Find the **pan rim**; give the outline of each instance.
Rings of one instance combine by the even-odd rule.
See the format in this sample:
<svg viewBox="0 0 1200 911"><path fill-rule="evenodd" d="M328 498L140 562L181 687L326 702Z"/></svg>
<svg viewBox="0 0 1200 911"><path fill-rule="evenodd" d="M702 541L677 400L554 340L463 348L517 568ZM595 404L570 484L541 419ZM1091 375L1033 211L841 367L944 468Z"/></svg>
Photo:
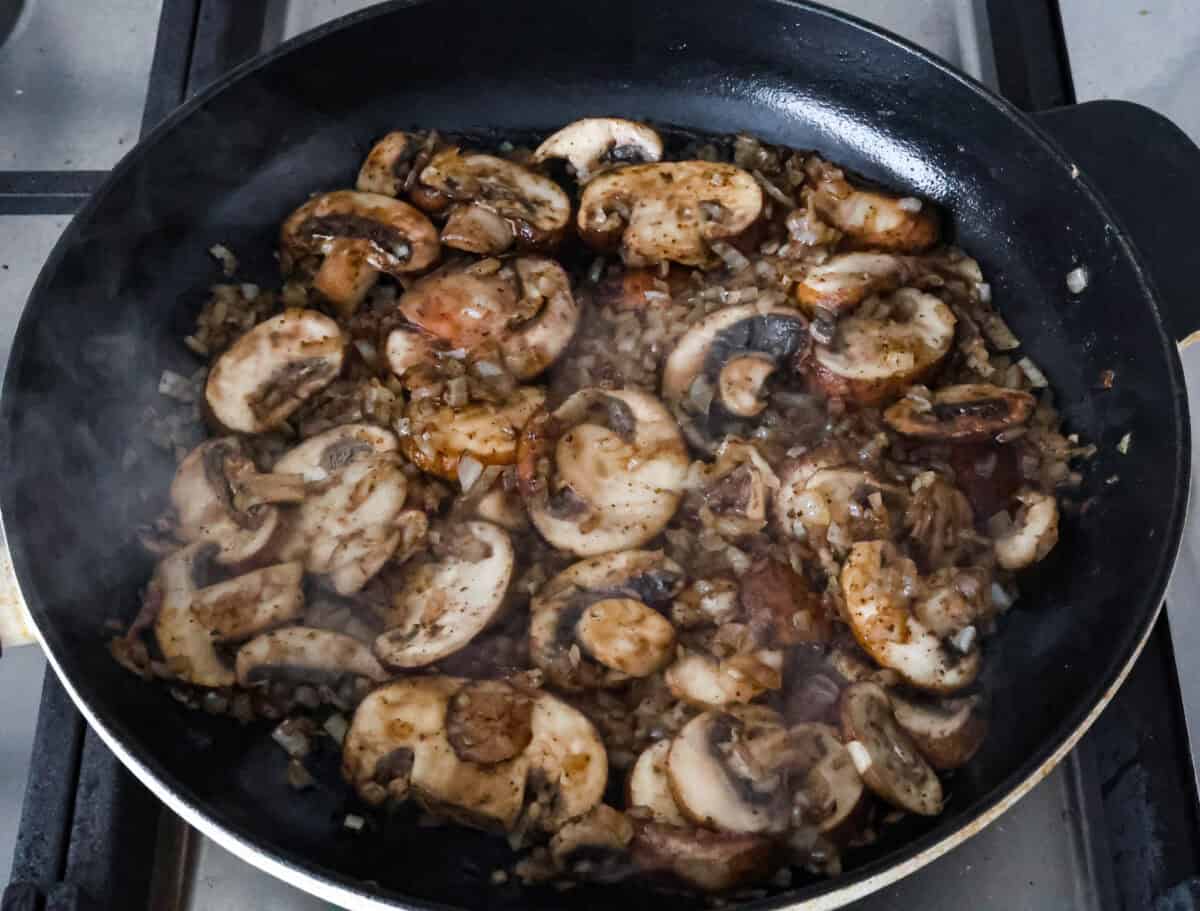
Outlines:
<svg viewBox="0 0 1200 911"><path fill-rule="evenodd" d="M1126 258L1154 316L1154 324L1167 355L1171 416L1180 444L1175 455L1180 494L1173 499L1157 561L1140 605L1146 617L1127 634L1130 640L1088 690L1092 694L1059 722L1061 736L1047 741L1016 770L962 811L962 822L945 832L940 826L873 861L830 880L742 906L748 909L835 908L898 880L944 854L1001 815L1053 769L1092 724L1131 669L1153 629L1181 540L1190 476L1190 434L1182 367L1174 341L1167 333L1160 296L1126 231L1086 175L1077 177L1088 205L1114 227L1113 237ZM455 907L396 894L394 900L359 886L359 881L242 832L242 827L208 807L155 761L136 757L123 744L129 733L118 717L102 717L79 693L61 667L52 640L59 638L37 595L30 599L19 585L40 643L76 706L127 768L171 809L210 838L266 872L319 897L355 908L451 909ZM212 99L249 74L265 68L291 52L363 22L438 0L394 0L340 17L237 66L170 114L118 162L100 187L73 218L45 262L26 303L37 300L72 245L79 226L85 223L117 184L133 170L159 141ZM853 16L802 0L755 0L765 6L783 7L837 21L903 50L922 64L952 79L993 108L1067 171L1071 161L1057 142L1035 120L968 75L913 43ZM18 582L29 573L35 558L25 550L20 535L7 537ZM11 359L0 404L0 422L10 429L16 400ZM29 305L23 311L12 343L15 355L34 322ZM12 491L6 485L0 492L0 507L10 515ZM12 433L5 432L5 445L12 450Z"/></svg>

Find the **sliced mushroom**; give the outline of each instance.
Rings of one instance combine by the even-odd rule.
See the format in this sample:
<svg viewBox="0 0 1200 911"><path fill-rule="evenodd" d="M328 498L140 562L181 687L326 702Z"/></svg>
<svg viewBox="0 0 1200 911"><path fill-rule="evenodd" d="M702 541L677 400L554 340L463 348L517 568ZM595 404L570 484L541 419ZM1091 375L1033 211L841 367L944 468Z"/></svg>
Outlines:
<svg viewBox="0 0 1200 911"><path fill-rule="evenodd" d="M914 197L900 197L851 185L840 169L828 163L814 160L807 168L814 185L810 203L817 212L859 246L898 252L921 252L936 244L939 234L939 220L932 206Z"/></svg>
<svg viewBox="0 0 1200 911"><path fill-rule="evenodd" d="M487 522L471 521L448 530L444 534L454 536L446 554L439 558L431 557L409 564L401 590L394 596L386 630L375 640L375 653L389 666L407 668L424 666L440 660L460 650L497 617L503 605L513 571L514 553L510 539L504 530Z"/></svg>
<svg viewBox="0 0 1200 911"><path fill-rule="evenodd" d="M785 647L810 642L828 642L832 634L832 625L820 594L814 591L805 578L775 559L760 559L740 579L740 600L750 628L764 646Z"/></svg>
<svg viewBox="0 0 1200 911"><path fill-rule="evenodd" d="M771 840L765 836L711 831L701 828L681 827L650 823L639 827L632 846L634 863L644 871L669 873L689 886L710 892L726 891L740 885L761 880L770 870L774 848Z"/></svg>
<svg viewBox="0 0 1200 911"><path fill-rule="evenodd" d="M446 736L457 756L464 761L486 764L492 764L508 760L524 752L532 739L533 699L504 681L469 681L450 698L446 715Z"/></svg>
<svg viewBox="0 0 1200 911"><path fill-rule="evenodd" d="M552 545L584 557L638 546L653 538L667 525L679 505L688 467L687 454L674 419L657 399L635 388L611 391L589 388L574 393L550 416L543 412L530 420L521 436L517 465L521 491L535 527Z"/></svg>
<svg viewBox="0 0 1200 911"><path fill-rule="evenodd" d="M510 400L504 405L479 402L456 408L446 405L440 406L414 399L410 404L407 414L411 431L402 438L401 443L406 456L421 469L448 480L457 480L459 463L467 455L483 465L507 465L516 462L520 431L545 402L545 391L539 387L518 387Z"/></svg>
<svg viewBox="0 0 1200 911"><path fill-rule="evenodd" d="M654 822L679 826L686 825L686 820L674 799L667 774L667 760L671 745L670 740L660 740L642 752L634 764L626 783L626 804L631 808L641 808L648 811Z"/></svg>
<svg viewBox="0 0 1200 911"><path fill-rule="evenodd" d="M1036 407L1036 399L1029 393L986 384L965 384L940 388L928 396L917 396L914 390L884 411L884 420L897 432L920 439L947 440L957 442L976 442L986 440L1005 430L1026 423Z"/></svg>
<svg viewBox="0 0 1200 911"><path fill-rule="evenodd" d="M781 470L780 485L774 501L774 513L778 527L787 534L818 546L827 545L840 556L857 540L890 538L907 503L907 492L900 486L884 482L869 472L855 467L815 467L828 462L819 456L816 460L805 458L785 465Z"/></svg>
<svg viewBox="0 0 1200 911"><path fill-rule="evenodd" d="M732 579L717 577L709 579L698 579L680 593L673 603L671 609L671 621L680 629L690 629L708 626L717 626L735 619L740 611L738 583Z"/></svg>
<svg viewBox="0 0 1200 911"><path fill-rule="evenodd" d="M308 496L290 519L281 551L290 558L303 559L308 572L329 575L335 589L343 595L358 591L393 556L404 534L399 520L407 494L407 484L393 433L367 425L343 425L312 438L281 457L276 466L310 479Z"/></svg>
<svg viewBox="0 0 1200 911"><path fill-rule="evenodd" d="M816 345L808 366L814 379L828 395L841 397L863 405L876 405L902 394L910 386L928 377L949 352L954 338L956 319L948 306L935 296L910 288L901 288L885 300L882 311L869 314L859 313L840 320L834 346Z"/></svg>
<svg viewBox="0 0 1200 911"><path fill-rule="evenodd" d="M466 252L484 255L499 255L513 245L515 237L508 221L494 210L478 205L471 205L452 208L441 233L442 243L449 247Z"/></svg>
<svg viewBox="0 0 1200 911"><path fill-rule="evenodd" d="M796 309L774 305L764 312L755 303L720 309L692 326L681 338L665 362L662 385L663 396L666 401L679 404L686 413L694 416L696 443L717 440L741 419L755 417L765 406L766 381L775 371L789 364L808 342L807 321Z"/></svg>
<svg viewBox="0 0 1200 911"><path fill-rule="evenodd" d="M323 256L324 260L314 280L314 286L329 298L344 317L354 312L380 272L399 275L420 271L432 265L440 254L436 229L425 215L413 206L385 195L354 191L336 191L314 197L299 208L285 221L281 230L281 260L285 271L290 271L299 260L308 256Z"/></svg>
<svg viewBox="0 0 1200 911"><path fill-rule="evenodd" d="M215 559L223 565L245 565L264 555L276 539L280 526L280 515L276 506L260 503L243 508L239 504L241 487L252 477L259 481L268 477L283 477L257 475L252 461L237 438L226 437L205 441L189 453L178 468L170 490L171 502L176 514L178 535L187 542L209 542L217 547Z"/></svg>
<svg viewBox="0 0 1200 911"><path fill-rule="evenodd" d="M733 538L761 531L767 523L768 504L779 485L779 481L771 467L754 446L736 437L727 437L716 450L716 463L701 470L704 506L712 513L716 530L726 537Z"/></svg>
<svg viewBox="0 0 1200 911"><path fill-rule="evenodd" d="M544 371L567 347L578 325L580 314L566 272L554 260L529 256L502 265L498 260L485 260L466 267L439 272L420 280L402 296L399 307L407 321L456 349L474 350L486 345L497 345L509 371L519 379L528 379ZM412 336L412 330L406 327L391 332L387 344L390 362L399 374L428 357L421 338Z"/></svg>
<svg viewBox="0 0 1200 911"><path fill-rule="evenodd" d="M875 661L898 672L911 686L937 693L950 693L969 685L979 673L981 661L978 649L973 642L965 654L957 654L946 648L941 639L912 614L912 601L922 584L914 564L897 553L888 542L875 541L854 544L843 566L840 581L846 609L846 616L856 639Z"/></svg>
<svg viewBox="0 0 1200 911"><path fill-rule="evenodd" d="M627 265L639 266L668 261L705 268L722 262L710 249L710 243L742 234L758 217L763 207L762 189L748 172L729 164L701 161L687 161L627 166L595 177L584 188L576 220L581 238L592 247L605 250L619 249Z"/></svg>
<svg viewBox="0 0 1200 911"><path fill-rule="evenodd" d="M399 377L403 378L413 369L432 362L434 358L434 349L432 340L423 332L415 327L406 325L392 330L386 338L384 354L389 368Z"/></svg>
<svg viewBox="0 0 1200 911"><path fill-rule="evenodd" d="M625 814L605 804L598 804L582 816L568 822L554 834L549 843L550 855L557 870L585 880L597 882L614 882L628 875L632 870L629 849L635 834L634 824Z"/></svg>
<svg viewBox="0 0 1200 911"><path fill-rule="evenodd" d="M1057 501L1054 496L1026 489L1017 495L1020 506L1010 530L995 540L994 549L997 561L1004 569L1015 571L1029 566L1041 560L1051 551L1058 541L1059 513Z"/></svg>
<svg viewBox="0 0 1200 911"><path fill-rule="evenodd" d="M869 297L893 292L914 277L916 270L914 262L906 257L891 254L866 252L848 252L834 255L822 263L809 266L793 287L798 304L811 316L819 309L836 316L850 312Z"/></svg>
<svg viewBox="0 0 1200 911"><path fill-rule="evenodd" d="M523 815L528 828L551 832L595 807L602 798L608 771L606 752L593 726L583 715L545 692L533 697L530 740L522 751L508 759L485 764L460 758L447 736L446 724L450 701L469 683L459 677L427 676L399 680L373 691L357 708L343 747L343 774L365 801L374 805L413 798L429 809L475 827L512 831Z"/></svg>
<svg viewBox="0 0 1200 911"><path fill-rule="evenodd" d="M888 695L882 688L872 683L855 683L843 692L840 711L843 734L847 742L847 747L863 780L873 792L896 807L921 815L934 816L941 812L943 804L943 790L936 774L923 758L912 740L896 722Z"/></svg>
<svg viewBox="0 0 1200 911"><path fill-rule="evenodd" d="M731 715L707 712L689 722L672 741L667 764L668 778L672 793L682 813L695 824L730 832L752 834L781 832L788 826L790 814L782 775L778 769L763 766L758 760L746 736L744 725Z"/></svg>
<svg viewBox="0 0 1200 911"><path fill-rule="evenodd" d="M169 555L158 565L147 596L147 600L156 599L161 605L155 623L156 640L168 665L177 676L195 685L213 687L231 686L235 681L234 673L221 659L216 650L213 632L203 625L191 609L196 590L194 576L197 561L206 549L205 544L192 544Z"/></svg>
<svg viewBox="0 0 1200 911"><path fill-rule="evenodd" d="M891 693L890 697L896 722L903 728L932 767L939 770L950 770L958 768L968 763L981 746L986 736L988 725L986 718L980 709L978 697L942 700L937 702L918 700Z"/></svg>
<svg viewBox="0 0 1200 911"><path fill-rule="evenodd" d="M746 703L771 690L779 689L782 684L782 652L770 649L761 649L753 653L741 654L719 661L710 655L697 652L683 653L665 672L664 679L672 695L688 704L707 709L720 709Z"/></svg>
<svg viewBox="0 0 1200 911"><path fill-rule="evenodd" d="M261 433L277 428L310 397L333 381L341 371L346 341L336 321L314 310L290 309L259 324L239 338L217 360L210 371L205 388L205 400L210 414L221 427L239 433Z"/></svg>
<svg viewBox="0 0 1200 911"><path fill-rule="evenodd" d="M987 570L978 567L962 568L947 567L933 572L925 581L922 594L914 600L913 614L928 629L943 640L956 637L965 630L991 618L994 612L990 596L991 579ZM972 640L975 634L971 632L966 639Z"/></svg>
<svg viewBox="0 0 1200 911"><path fill-rule="evenodd" d="M419 140L402 131L394 131L387 134L374 145L362 165L358 174L356 185L358 191L398 198L404 189L408 173L420 150Z"/></svg>
<svg viewBox="0 0 1200 911"><path fill-rule="evenodd" d="M530 604L530 657L552 683L565 689L619 686L632 678L649 676L664 667L675 654L675 629L659 611L682 588L683 569L657 551L627 551L579 561L546 583Z"/></svg>
<svg viewBox="0 0 1200 911"><path fill-rule="evenodd" d="M663 152L662 140L653 129L643 124L620 118L584 118L571 123L551 135L536 150L533 157L534 162L543 162L550 159L566 159L578 181L582 185L601 172L625 165L657 162L661 160Z"/></svg>
<svg viewBox="0 0 1200 911"><path fill-rule="evenodd" d="M201 589L193 596L191 610L199 625L211 632L214 640L220 642L235 642L247 639L271 628L296 619L304 612L304 600L302 587L303 565L296 561L267 567Z"/></svg>
<svg viewBox="0 0 1200 911"><path fill-rule="evenodd" d="M786 766L795 779L792 786L793 824L815 827L818 832L838 842L844 842L856 832L867 807L866 790L850 753L838 738L836 730L828 725L816 723L797 724L786 731L779 763Z"/></svg>
<svg viewBox="0 0 1200 911"><path fill-rule="evenodd" d="M518 245L524 248L545 248L558 243L570 219L570 201L561 188L551 180L510 161L485 154L463 154L459 149L451 148L438 152L420 173L420 183L446 196L460 206L474 206L495 214L505 221ZM443 242L453 247L452 239L443 233Z"/></svg>
<svg viewBox="0 0 1200 911"><path fill-rule="evenodd" d="M237 682L245 688L273 680L307 683L331 684L348 677L357 677L376 682L386 680L388 675L366 645L351 636L331 630L294 626L266 633L249 641L238 650L236 661Z"/></svg>

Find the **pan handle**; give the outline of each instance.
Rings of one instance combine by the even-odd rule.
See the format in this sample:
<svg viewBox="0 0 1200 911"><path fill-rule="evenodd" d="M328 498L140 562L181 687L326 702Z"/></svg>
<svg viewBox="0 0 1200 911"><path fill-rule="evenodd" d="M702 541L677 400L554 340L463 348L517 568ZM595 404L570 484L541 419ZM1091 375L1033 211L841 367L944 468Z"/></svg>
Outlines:
<svg viewBox="0 0 1200 911"><path fill-rule="evenodd" d="M1102 100L1039 112L1033 117L1061 146L1110 203L1143 259L1164 303L1164 321L1177 342L1200 330L1200 298L1196 291L1196 255L1194 222L1200 210L1200 148L1170 120L1148 108L1128 101Z"/></svg>

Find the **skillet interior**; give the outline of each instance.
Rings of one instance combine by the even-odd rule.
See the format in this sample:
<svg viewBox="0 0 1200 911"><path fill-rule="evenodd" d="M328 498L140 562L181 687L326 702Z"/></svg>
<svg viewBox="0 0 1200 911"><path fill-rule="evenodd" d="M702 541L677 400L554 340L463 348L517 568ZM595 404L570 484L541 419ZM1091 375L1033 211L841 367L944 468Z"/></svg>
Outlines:
<svg viewBox="0 0 1200 911"><path fill-rule="evenodd" d="M797 147L811 146L869 177L934 199L952 212L954 233L992 280L996 302L1058 391L1068 427L1102 447L1087 484L1101 498L1081 521L1074 521L985 656L994 727L981 755L951 782L948 808L939 820L911 820L853 860L857 870L840 879L809 884L787 900L836 891L959 830L1041 766L1109 687L1153 620L1178 537L1187 449L1177 360L1130 249L1090 192L1042 138L981 90L910 48L825 11L771 0L574 4L519 0L499 8L482 0L444 0L423 5L400 4L294 48L206 95L135 150L71 226L40 279L20 325L4 387L7 458L2 504L14 563L39 630L64 672L99 720L158 778L190 805L264 851L358 891L373 879L399 903L539 907L619 902L630 909L673 904L638 887L525 895L488 885L489 873L506 859L498 840L459 829L416 829L405 820L362 839L340 830L348 800L330 760L319 791L298 797L283 781L284 755L267 737L181 708L165 692L118 669L102 647L105 619L131 619L150 566L129 531L155 509L172 469L138 433L162 368L195 369L180 341L216 272L205 250L222 241L242 256L244 277L271 285L277 272L270 255L280 220L312 191L348 186L372 139L394 127L493 128L503 133L552 128L583 114L618 114L717 132L742 131ZM1079 261L1088 264L1092 283L1078 300L1068 296L1063 276ZM1103 368L1116 370L1116 388L1100 395L1092 388ZM134 471L122 471L122 456L131 444L143 457ZM1126 431L1135 441L1127 457L1113 451Z"/></svg>

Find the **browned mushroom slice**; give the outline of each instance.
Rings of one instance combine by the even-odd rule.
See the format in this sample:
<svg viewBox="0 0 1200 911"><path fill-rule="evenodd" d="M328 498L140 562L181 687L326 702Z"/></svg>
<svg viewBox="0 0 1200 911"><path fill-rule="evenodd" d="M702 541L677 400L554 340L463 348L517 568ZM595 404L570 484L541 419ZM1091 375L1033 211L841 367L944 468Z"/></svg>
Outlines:
<svg viewBox="0 0 1200 911"><path fill-rule="evenodd" d="M906 257L883 253L861 252L848 252L834 255L825 262L809 266L793 288L798 304L811 316L819 309L835 316L850 312L870 296L893 292L913 277L916 271L914 262Z"/></svg>
<svg viewBox="0 0 1200 911"><path fill-rule="evenodd" d="M689 722L673 740L667 762L667 773L672 793L682 813L695 824L730 832L754 834L782 832L788 826L790 814L783 775L780 770L760 763L747 737L744 724L731 715L707 712Z"/></svg>
<svg viewBox="0 0 1200 911"><path fill-rule="evenodd" d="M515 239L512 229L506 219L493 210L477 205L471 205L452 208L441 233L441 241L447 246L461 251L483 255L496 255L504 252L512 245Z"/></svg>
<svg viewBox="0 0 1200 911"><path fill-rule="evenodd" d="M512 162L485 154L463 154L459 149L451 148L437 153L420 174L420 182L451 199L459 206L475 206L494 214L506 222L512 236L520 246L527 248L545 248L557 244L570 219L570 201L561 188L551 180ZM454 239L443 232L443 241L452 247ZM492 246L485 252L498 253L503 251Z"/></svg>
<svg viewBox="0 0 1200 911"><path fill-rule="evenodd" d="M701 161L632 165L597 176L586 185L581 198L577 220L580 236L591 246L606 250L618 248L627 265L638 266L670 261L693 266L713 266L722 262L711 250L710 243L738 235L757 219L763 206L762 189L748 172L729 164Z"/></svg>
<svg viewBox="0 0 1200 911"><path fill-rule="evenodd" d="M587 388L572 394L551 416L543 412L530 420L522 434L518 456L518 468L521 490L534 525L551 544L583 557L639 546L654 537L667 525L679 505L688 468L688 456L674 419L656 398L637 389L607 390Z"/></svg>
<svg viewBox="0 0 1200 911"><path fill-rule="evenodd" d="M1052 495L1026 489L1017 495L1020 506L1010 529L995 540L994 549L997 561L1004 569L1015 571L1029 566L1041 560L1051 551L1058 541L1059 513L1057 501Z"/></svg>
<svg viewBox="0 0 1200 911"><path fill-rule="evenodd" d="M237 680L240 685L249 686L275 680L297 683L330 684L347 677L358 677L379 683L389 676L371 653L370 649L357 639L336 631L298 626L293 626L265 633L248 642L238 650L236 662Z"/></svg>
<svg viewBox="0 0 1200 911"><path fill-rule="evenodd" d="M491 764L511 759L524 751L532 739L533 700L504 681L469 681L450 699L446 716L446 736L457 756L464 761Z"/></svg>
<svg viewBox="0 0 1200 911"><path fill-rule="evenodd" d="M191 610L197 622L212 633L214 641L233 642L244 640L283 623L296 619L303 613L304 601L302 587L303 565L296 561L266 567L199 590L193 596Z"/></svg>
<svg viewBox="0 0 1200 911"><path fill-rule="evenodd" d="M414 398L407 411L411 431L400 440L403 450L410 461L427 472L449 480L458 480L460 461L469 456L481 465L507 465L516 462L520 431L545 401L545 391L538 387L520 387L505 405L478 402L455 408L447 405L437 405Z"/></svg>
<svg viewBox="0 0 1200 911"><path fill-rule="evenodd" d="M776 647L797 645L808 642L828 642L832 634L832 626L820 594L814 591L807 581L788 566L774 559L761 559L741 577L740 600L750 626L762 644Z"/></svg>
<svg viewBox="0 0 1200 911"><path fill-rule="evenodd" d="M753 303L718 310L694 325L683 335L665 362L662 383L663 398L670 403L678 403L691 418L688 429L690 441L709 450L741 419L753 418L766 406L767 380L778 370L786 367L808 342L807 322L800 312L790 307L773 306L765 311Z"/></svg>
<svg viewBox="0 0 1200 911"><path fill-rule="evenodd" d="M201 623L191 608L196 594L194 576L197 563L207 546L203 544L192 544L168 556L159 564L151 581L147 598L157 600L161 606L155 621L155 636L168 667L181 679L198 686L215 687L232 686L236 679L233 670L218 656L212 631Z"/></svg>
<svg viewBox="0 0 1200 911"><path fill-rule="evenodd" d="M932 206L915 197L900 197L882 192L856 187L849 183L841 170L829 163L813 160L807 168L815 189L811 196L811 204L819 214L860 246L899 252L922 252L937 243L939 232L939 220Z"/></svg>
<svg viewBox="0 0 1200 911"><path fill-rule="evenodd" d="M357 178L356 187L358 191L393 197L399 196L403 190L408 173L420 150L419 140L402 131L394 131L387 134L374 145L362 165Z"/></svg>
<svg viewBox="0 0 1200 911"><path fill-rule="evenodd" d="M786 758L780 758L799 779L792 788L793 821L808 826L814 826L817 831L839 842L843 842L857 832L867 809L866 790L850 753L840 740L835 729L825 724L810 723L792 726L786 733Z"/></svg>
<svg viewBox="0 0 1200 911"><path fill-rule="evenodd" d="M725 891L740 885L759 880L769 873L774 851L772 841L764 836L711 831L701 828L681 827L650 823L639 827L632 846L634 863L646 872L666 872L692 887L711 892Z"/></svg>
<svg viewBox="0 0 1200 911"><path fill-rule="evenodd" d="M530 657L552 683L565 689L619 686L632 678L652 675L672 659L675 649L675 628L654 606L664 607L682 585L683 569L656 551L627 551L579 561L546 583L533 599L530 608Z"/></svg>
<svg viewBox="0 0 1200 911"><path fill-rule="evenodd" d="M281 260L285 271L290 271L298 261L308 256L322 256L324 260L313 284L325 294L344 316L354 313L379 272L397 275L420 271L432 265L440 254L436 229L423 213L406 203L380 194L354 191L336 191L314 197L296 210L284 223L281 230Z"/></svg>
<svg viewBox="0 0 1200 911"><path fill-rule="evenodd" d="M266 554L276 540L280 525L279 511L276 507L260 500L252 505L243 505L246 484L250 484L262 493L262 482L277 481L288 487L288 495L279 499L286 501L293 499L291 488L301 478L280 473L259 476L239 440L233 436L205 441L187 455L178 468L170 490L171 503L176 513L178 535L188 542L202 541L215 545L217 562L227 565L243 565L254 561ZM303 499L303 488L301 483L298 498Z"/></svg>
<svg viewBox="0 0 1200 911"><path fill-rule="evenodd" d="M980 748L986 736L988 723L979 706L979 699L975 697L942 700L935 702L914 699L894 694L890 696L896 722L908 733L922 754L934 769L949 770L965 766Z"/></svg>
<svg viewBox="0 0 1200 911"><path fill-rule="evenodd" d="M643 124L620 118L585 118L573 122L562 128L543 141L534 154L534 162L541 162L551 159L563 159L568 162L578 182L582 184L603 171L631 164L658 162L662 158L663 148L662 140L653 129Z"/></svg>
<svg viewBox="0 0 1200 911"><path fill-rule="evenodd" d="M471 521L444 531L444 535L457 535L440 558L419 559L408 566L403 585L394 597L387 628L375 641L375 652L387 665L406 668L425 666L453 654L465 646L497 617L503 605L513 571L514 553L509 537L502 529L487 522Z"/></svg>
<svg viewBox="0 0 1200 911"><path fill-rule="evenodd" d="M204 397L210 414L221 427L239 433L260 433L277 428L307 399L333 381L341 371L346 340L335 320L313 310L290 309L261 323L243 335L217 359L208 376Z"/></svg>
<svg viewBox="0 0 1200 911"><path fill-rule="evenodd" d="M550 855L557 870L584 880L599 882L614 882L628 875L633 870L629 849L635 833L634 823L623 813L605 804L598 804L581 817L568 822L554 834L549 843Z"/></svg>
<svg viewBox="0 0 1200 911"><path fill-rule="evenodd" d="M1000 432L1027 422L1036 407L1036 399L1029 393L986 384L965 384L940 388L933 393L915 389L887 409L884 414L885 421L897 432L914 438L972 442L986 440Z"/></svg>
<svg viewBox="0 0 1200 911"><path fill-rule="evenodd" d="M913 686L936 693L950 693L969 685L979 673L981 660L977 645L972 641L965 650L951 651L937 635L918 620L912 612L912 600L922 584L913 561L900 556L890 543L876 541L854 544L843 566L840 579L846 617L859 644L881 665L894 670Z"/></svg>
<svg viewBox="0 0 1200 911"><path fill-rule="evenodd" d="M903 394L907 388L929 376L949 352L954 338L956 318L947 305L935 296L910 288L901 288L868 313L862 311L839 321L834 345L817 344L808 363L813 378L828 395L841 397L863 405L876 405Z"/></svg>
<svg viewBox="0 0 1200 911"><path fill-rule="evenodd" d="M310 437L281 456L274 465L277 472L300 475L306 483L319 484L354 461L397 450L398 444L395 436L392 432L371 424L353 423L340 425L322 433Z"/></svg>
<svg viewBox="0 0 1200 911"><path fill-rule="evenodd" d="M943 792L937 776L923 758L912 740L896 722L887 693L880 687L871 683L855 683L843 692L840 711L842 727L848 750L862 779L875 794L897 807L921 815L932 816L942 812Z"/></svg>
<svg viewBox="0 0 1200 911"><path fill-rule="evenodd" d="M607 780L608 766L604 747L591 723L579 712L546 693L533 696L530 740L521 752L493 763L461 759L447 735L446 724L450 700L469 683L457 677L428 676L399 680L372 692L357 709L344 744L343 774L365 801L376 805L410 798L470 826L506 830L515 828L524 809L529 827L551 833L599 804Z"/></svg>
<svg viewBox="0 0 1200 911"><path fill-rule="evenodd" d="M773 503L777 527L786 534L809 542L816 547L827 545L840 557L856 540L890 538L908 502L908 493L903 487L885 482L867 471L846 465L835 467L816 467L812 460L806 458L788 464L781 469L780 486Z"/></svg>
<svg viewBox="0 0 1200 911"><path fill-rule="evenodd" d="M770 690L779 689L782 684L782 652L770 649L760 649L751 653L736 655L720 661L708 654L684 651L666 670L664 679L670 692L678 699L700 708L719 709L747 703Z"/></svg>
<svg viewBox="0 0 1200 911"><path fill-rule="evenodd" d="M640 754L633 766L626 783L626 804L631 808L641 808L649 812L654 822L680 826L686 825L686 821L674 799L667 774L667 760L671 745L670 740L660 740Z"/></svg>

